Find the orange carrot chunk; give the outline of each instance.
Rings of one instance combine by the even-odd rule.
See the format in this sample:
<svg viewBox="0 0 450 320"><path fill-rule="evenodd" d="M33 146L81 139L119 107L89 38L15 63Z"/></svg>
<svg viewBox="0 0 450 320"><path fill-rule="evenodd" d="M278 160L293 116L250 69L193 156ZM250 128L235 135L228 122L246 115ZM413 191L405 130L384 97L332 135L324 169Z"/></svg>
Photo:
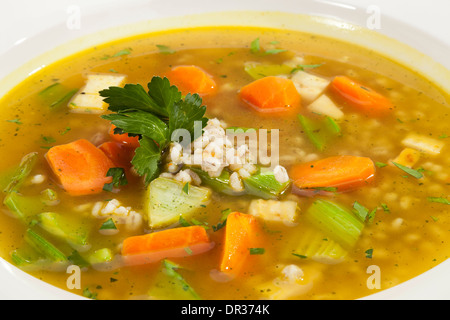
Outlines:
<svg viewBox="0 0 450 320"><path fill-rule="evenodd" d="M203 253L211 249L215 245L210 240L206 231L202 226L190 226L163 230L143 235L133 236L127 238L123 241L122 250L122 254L124 261L127 265L139 265L156 262L165 258L184 257Z"/></svg>
<svg viewBox="0 0 450 320"><path fill-rule="evenodd" d="M262 248L261 231L255 217L251 215L237 212L233 212L228 215L225 230L225 238L220 267L220 271L221 271L233 278L239 275L249 261L251 253L251 249Z"/></svg>
<svg viewBox="0 0 450 320"><path fill-rule="evenodd" d="M336 76L331 83L331 88L339 95L350 105L368 115L375 116L382 116L392 111L393 105L389 99L376 91L361 84L345 76Z"/></svg>
<svg viewBox="0 0 450 320"><path fill-rule="evenodd" d="M290 175L295 186L301 189L335 188L340 192L350 191L368 184L375 178L375 166L373 162L370 158L353 156L335 156L294 166L291 170Z"/></svg>
<svg viewBox="0 0 450 320"><path fill-rule="evenodd" d="M288 113L288 114L297 112L301 106L301 97L296 88L292 80L274 76L268 76L257 80L241 88L239 95L240 97L245 103L258 112L272 115L277 114L281 115Z"/></svg>
<svg viewBox="0 0 450 320"><path fill-rule="evenodd" d="M126 133L122 134L115 134L113 130L117 127L113 125L112 124L109 133L110 137L115 141L125 144L135 149L139 147L140 145L138 136L130 136Z"/></svg>
<svg viewBox="0 0 450 320"><path fill-rule="evenodd" d="M107 171L115 165L112 162L101 150L85 139L81 139L70 143L53 147L46 153L45 157L50 167L60 182L65 191L74 196L86 195L100 193L103 189L104 184L111 183L112 178L107 176Z"/></svg>
<svg viewBox="0 0 450 320"><path fill-rule="evenodd" d="M127 169L131 169L131 161L133 157L135 152L134 148L132 148L125 144L119 142L113 141L109 141L100 145L98 148L105 153L105 154L113 163L117 167Z"/></svg>
<svg viewBox="0 0 450 320"><path fill-rule="evenodd" d="M216 89L216 84L212 76L199 67L191 65L192 66L178 66L173 68L168 72L166 76L170 80L171 84L177 86L180 91L185 95L188 93L194 94L195 92L201 96L203 96L214 93Z"/></svg>

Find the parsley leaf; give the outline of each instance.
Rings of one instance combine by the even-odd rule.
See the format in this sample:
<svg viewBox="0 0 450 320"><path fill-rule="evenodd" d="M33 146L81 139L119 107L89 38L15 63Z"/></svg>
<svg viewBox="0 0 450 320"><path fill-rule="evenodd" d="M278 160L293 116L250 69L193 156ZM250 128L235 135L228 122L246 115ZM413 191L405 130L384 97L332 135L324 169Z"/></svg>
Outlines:
<svg viewBox="0 0 450 320"><path fill-rule="evenodd" d="M423 175L420 171L416 170L413 169L400 164L395 162L392 162L395 166L412 176L418 179L422 178L423 176Z"/></svg>
<svg viewBox="0 0 450 320"><path fill-rule="evenodd" d="M160 149L153 140L147 137L143 136L140 140L140 146L136 149L135 154L131 162L135 168L137 173L141 176L146 176L144 181L146 185L156 178L160 172L159 166L161 161L161 151Z"/></svg>
<svg viewBox="0 0 450 320"><path fill-rule="evenodd" d="M126 133L133 136L139 136L140 146L136 150L132 163L138 174L145 177L145 184L149 183L159 175L162 155L169 146L177 130L185 130L189 133L191 141L197 138L194 133L201 133L208 120L204 116L207 108L202 105L202 98L197 94L189 94L183 99L181 93L176 86L171 85L167 78L153 77L147 85L148 92L139 84L128 84L123 87L113 87L100 91L100 94L109 105L108 110L114 112L100 117L110 121L116 126L115 133Z"/></svg>
<svg viewBox="0 0 450 320"><path fill-rule="evenodd" d="M112 191L113 187L117 187L127 185L128 183L127 179L126 178L125 172L123 168L117 168L110 168L107 173L107 177L111 176L112 178L112 182L104 185L103 190L108 191Z"/></svg>

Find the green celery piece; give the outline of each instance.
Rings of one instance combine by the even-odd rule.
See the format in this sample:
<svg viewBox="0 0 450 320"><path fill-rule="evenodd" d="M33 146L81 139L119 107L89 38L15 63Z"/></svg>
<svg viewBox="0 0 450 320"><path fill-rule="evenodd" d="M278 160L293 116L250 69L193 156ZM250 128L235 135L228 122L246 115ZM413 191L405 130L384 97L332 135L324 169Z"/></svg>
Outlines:
<svg viewBox="0 0 450 320"><path fill-rule="evenodd" d="M247 63L244 68L245 72L250 75L253 79L257 80L265 77L268 76L287 75L291 73L292 69L292 67L285 65L271 65L273 64L268 65L251 63Z"/></svg>
<svg viewBox="0 0 450 320"><path fill-rule="evenodd" d="M300 236L300 240L296 243L295 248L291 253L290 259L297 259L300 257L327 264L336 264L342 262L346 257L348 253L346 250L335 241L327 236L316 228L312 227L305 229Z"/></svg>
<svg viewBox="0 0 450 320"><path fill-rule="evenodd" d="M70 100L78 91L78 89L70 89L60 83L55 83L46 88L39 93L39 96L42 100L45 103L53 110L57 109L62 106Z"/></svg>
<svg viewBox="0 0 450 320"><path fill-rule="evenodd" d="M161 268L155 278L153 286L149 289L148 294L152 298L164 300L168 299L175 300L200 300L200 297L195 291L186 281L184 278L177 270L182 268L178 265L166 259L162 261Z"/></svg>
<svg viewBox="0 0 450 320"><path fill-rule="evenodd" d="M88 232L80 223L76 223L57 213L53 212L43 212L36 216L39 226L46 231L54 236L67 242L72 248L83 251L88 247Z"/></svg>
<svg viewBox="0 0 450 320"><path fill-rule="evenodd" d="M311 142L319 151L323 151L331 140L337 136L341 135L341 131L340 127L335 120L329 117L314 119L308 118L302 115L298 115L298 118L303 129L305 134Z"/></svg>
<svg viewBox="0 0 450 320"><path fill-rule="evenodd" d="M96 264L105 263L109 262L113 260L114 255L111 249L107 248L103 248L95 251L90 256L89 254L88 260L90 264Z"/></svg>
<svg viewBox="0 0 450 320"><path fill-rule="evenodd" d="M331 201L325 200L316 200L306 211L304 215L309 222L321 231L328 237L332 239L342 246L346 250L353 248L357 241L364 227L364 223L359 219L348 209Z"/></svg>
<svg viewBox="0 0 450 320"><path fill-rule="evenodd" d="M41 212L45 209L45 205L42 201L40 196L22 196L15 192L11 192L6 195L3 202L4 204L14 216L23 222L28 223L31 218L35 215Z"/></svg>
<svg viewBox="0 0 450 320"><path fill-rule="evenodd" d="M183 191L184 183L171 179L160 177L151 182L146 192L146 205L145 205L148 223L150 228L162 228L179 222L180 216L186 219L190 218L193 214L209 201L211 194L210 189L201 187L189 186L189 194Z"/></svg>
<svg viewBox="0 0 450 320"><path fill-rule="evenodd" d="M245 191L239 192L232 189L229 183L230 173L228 170L223 170L219 177L210 177L208 173L198 168L193 168L192 166L191 170L198 174L204 184L208 186L218 193L226 194L227 195L236 196L245 194Z"/></svg>
<svg viewBox="0 0 450 320"><path fill-rule="evenodd" d="M55 262L67 262L68 260L64 253L63 253L56 247L51 243L35 231L31 229L27 229L25 236L25 240L29 245L42 254L46 257L50 259Z"/></svg>
<svg viewBox="0 0 450 320"><path fill-rule="evenodd" d="M5 187L3 191L7 193L17 192L25 180L29 175L35 166L38 159L38 152L33 152L28 154L22 158L18 168L11 178L9 184Z"/></svg>
<svg viewBox="0 0 450 320"><path fill-rule="evenodd" d="M251 176L243 180L245 189L247 194L255 196L266 200L271 199L276 199L286 193L290 186L290 181L283 183L278 182L275 178L273 172L268 171L266 172L262 172Z"/></svg>

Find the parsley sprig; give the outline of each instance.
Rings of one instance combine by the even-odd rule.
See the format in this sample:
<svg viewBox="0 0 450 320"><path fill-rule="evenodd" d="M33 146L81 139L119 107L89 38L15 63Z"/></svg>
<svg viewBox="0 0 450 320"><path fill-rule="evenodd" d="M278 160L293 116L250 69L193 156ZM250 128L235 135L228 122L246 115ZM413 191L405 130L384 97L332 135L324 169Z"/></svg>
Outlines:
<svg viewBox="0 0 450 320"><path fill-rule="evenodd" d="M116 133L126 133L132 136L139 136L140 146L136 150L132 163L137 173L144 177L144 183L148 184L159 175L164 153L172 141L172 137L176 137L177 130L183 129L189 132L192 141L196 138L194 130L196 123L200 121L202 130L209 119L204 117L207 107L202 105L202 98L197 94L187 94L182 100L182 95L176 86L170 84L168 78L153 77L147 86L148 92L141 84L127 84L123 87L113 87L100 91L100 95L104 97L104 101L109 105L108 109L111 113L100 117L109 121L116 126Z"/></svg>

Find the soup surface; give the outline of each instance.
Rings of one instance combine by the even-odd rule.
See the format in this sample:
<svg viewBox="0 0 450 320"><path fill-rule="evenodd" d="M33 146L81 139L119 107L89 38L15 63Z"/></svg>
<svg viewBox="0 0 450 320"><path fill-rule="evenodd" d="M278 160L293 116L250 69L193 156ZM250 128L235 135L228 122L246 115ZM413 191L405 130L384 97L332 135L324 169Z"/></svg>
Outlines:
<svg viewBox="0 0 450 320"><path fill-rule="evenodd" d="M102 45L61 60L30 76L1 100L0 128L2 207L0 218L0 253L3 258L40 279L81 296L100 299L356 299L386 289L418 275L449 258L450 113L448 96L416 72L364 48L330 39L297 32L252 28L204 28L143 35ZM234 131L241 140L225 134ZM202 157L200 162L193 161L194 154Z"/></svg>

